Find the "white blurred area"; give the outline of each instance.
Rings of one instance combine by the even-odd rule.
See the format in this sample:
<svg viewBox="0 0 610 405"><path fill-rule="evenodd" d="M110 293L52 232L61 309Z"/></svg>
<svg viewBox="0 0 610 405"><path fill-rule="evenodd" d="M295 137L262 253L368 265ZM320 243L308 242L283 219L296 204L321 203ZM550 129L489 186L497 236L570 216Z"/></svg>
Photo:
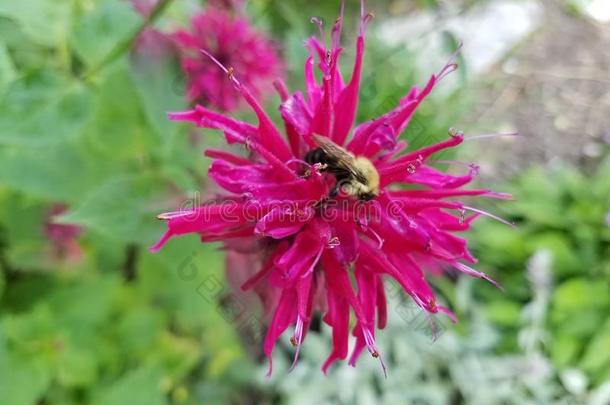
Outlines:
<svg viewBox="0 0 610 405"><path fill-rule="evenodd" d="M462 14L457 13L444 16L430 12L424 12L405 16L383 24L378 34L382 40L391 45L404 45L415 51L420 59L424 61L423 65L436 66L442 66L443 60L439 58L439 50L443 49L443 31L451 32L464 46L462 51L471 73L477 74L485 71L500 60L509 50L539 27L543 16L543 9L537 1L501 0L482 4ZM610 0L602 0L609 5Z"/></svg>
<svg viewBox="0 0 610 405"><path fill-rule="evenodd" d="M593 18L601 22L610 22L610 0L589 0L585 5L585 12Z"/></svg>

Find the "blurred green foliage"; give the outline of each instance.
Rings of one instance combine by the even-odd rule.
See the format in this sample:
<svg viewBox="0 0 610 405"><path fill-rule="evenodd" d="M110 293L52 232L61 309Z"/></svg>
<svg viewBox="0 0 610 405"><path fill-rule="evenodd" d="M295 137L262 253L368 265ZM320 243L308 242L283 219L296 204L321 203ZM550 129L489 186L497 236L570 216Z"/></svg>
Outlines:
<svg viewBox="0 0 610 405"><path fill-rule="evenodd" d="M609 230L602 221L608 209L608 164L590 179L567 167L550 177L541 169L526 173L511 186L519 201L502 205L520 223L517 232L481 220L474 238L482 265L508 288L504 296L478 282L475 294L471 281L435 282L463 319L455 332L448 332L439 346L429 345L396 322L381 341L388 347L391 380L384 386L377 363L363 358L356 372L341 370L322 381L318 367L328 350L328 336L309 335L300 367L282 381L255 382L262 373L247 355L240 326L228 317L220 301L228 292L210 298L201 291L202 282L223 279L224 253L189 236L167 246L161 255L150 255L146 249L164 230L153 216L197 197L207 187L202 146L219 143L217 134L193 135L188 127L169 122L164 113L186 108L178 65L172 58L152 61L132 47L145 23L126 0L24 0L0 2L0 404L118 404L298 402L316 389L321 400L352 401L351 395L327 393L341 384L358 384L363 399L377 396L391 402L401 399L437 401L468 400L492 401L510 398L555 398L562 389L554 379L538 397L529 395L526 381L518 380L516 391L472 391L472 385L462 377L473 372L466 362L475 358L489 369L515 371L509 361L512 353L522 361L525 355L517 337L530 321L523 321L523 307L534 299L532 289L525 277L525 262L543 248L552 252L554 283L543 348L559 370L570 366L585 371L595 386L610 378ZM442 66L418 66L417 54L408 49L387 47L372 34L368 39L359 121L369 119L387 111L416 83L422 87L427 76ZM281 45L292 88L302 88L303 39L317 30L308 22L311 13L333 22L339 6L333 2L254 0L247 7L256 26L269 29ZM426 100L404 137L415 147L440 139L468 106L461 76L457 87ZM75 261L56 256L45 228L53 205L64 204L70 209L54 221L84 227L77 241L83 255ZM343 73L349 76L359 12L356 1L347 4ZM161 29L187 23L188 17L200 4L194 1L174 1L156 26ZM447 47L438 52L450 56L457 41L447 33ZM421 0L418 7L436 7L438 2ZM483 375L481 384L498 384ZM277 118L277 107L268 108Z"/></svg>
<svg viewBox="0 0 610 405"><path fill-rule="evenodd" d="M163 232L163 225L153 219L158 212L178 206L183 198L201 189L204 163L182 126L166 123L165 112L186 108L176 80L178 70L174 61L154 64L128 48L114 59L107 59L121 43L131 44L143 22L126 0L62 1L32 0L0 3L0 231L0 403L14 405L44 403L64 404L79 403L128 404L197 403L196 391L203 389L211 402L225 402L238 383L230 376L233 368L248 369L232 324L224 319L216 302L204 299L197 288L207 276L222 278L224 256L213 247L202 247L195 238L169 247L163 255L150 255L145 249ZM87 230L77 241L84 254L77 261L61 260L52 254L52 242L44 231L51 206L60 202L71 209L57 221L78 224ZM180 277L179 265L192 255L193 277Z"/></svg>
<svg viewBox="0 0 610 405"><path fill-rule="evenodd" d="M508 187L517 200L501 206L505 214L515 220L518 228L512 229L490 221L479 223L472 237L481 268L488 271L503 282L507 293L502 296L488 288L482 290L480 295L488 307L488 315L505 334L504 351L514 350L519 336L516 332L522 320L519 309L533 297L527 287L525 268L528 258L538 251L548 251L552 258L552 294L548 316L544 322L549 334L543 345L558 370L573 367L586 372L593 387L610 379L610 229L605 217L610 210L610 183L608 179L610 160L603 161L595 173L585 175L574 168L560 167L550 171L537 168L526 171Z"/></svg>

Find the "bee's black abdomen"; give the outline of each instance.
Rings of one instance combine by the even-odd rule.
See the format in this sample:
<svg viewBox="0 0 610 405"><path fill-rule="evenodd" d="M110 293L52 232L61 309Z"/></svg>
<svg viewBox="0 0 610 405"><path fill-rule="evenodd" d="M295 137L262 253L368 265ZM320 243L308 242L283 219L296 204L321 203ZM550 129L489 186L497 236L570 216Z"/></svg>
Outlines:
<svg viewBox="0 0 610 405"><path fill-rule="evenodd" d="M322 150L322 148L311 149L305 156L304 159L307 163L312 165L318 163L327 164L328 162L328 157L326 153Z"/></svg>

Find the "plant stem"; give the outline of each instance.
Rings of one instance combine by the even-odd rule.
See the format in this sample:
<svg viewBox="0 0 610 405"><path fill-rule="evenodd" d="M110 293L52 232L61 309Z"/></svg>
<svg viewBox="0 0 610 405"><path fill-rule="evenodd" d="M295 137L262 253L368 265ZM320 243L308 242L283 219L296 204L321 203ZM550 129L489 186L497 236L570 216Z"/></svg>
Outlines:
<svg viewBox="0 0 610 405"><path fill-rule="evenodd" d="M137 30L124 40L118 43L100 62L84 72L81 76L83 80L88 81L93 76L99 72L108 65L113 62L130 49L141 33L150 25L156 21L173 1L174 0L161 0L144 20Z"/></svg>
<svg viewBox="0 0 610 405"><path fill-rule="evenodd" d="M123 266L123 274L125 281L129 282L135 280L137 273L137 263L139 255L139 250L137 245L133 244L129 244L126 248L126 253L125 260Z"/></svg>

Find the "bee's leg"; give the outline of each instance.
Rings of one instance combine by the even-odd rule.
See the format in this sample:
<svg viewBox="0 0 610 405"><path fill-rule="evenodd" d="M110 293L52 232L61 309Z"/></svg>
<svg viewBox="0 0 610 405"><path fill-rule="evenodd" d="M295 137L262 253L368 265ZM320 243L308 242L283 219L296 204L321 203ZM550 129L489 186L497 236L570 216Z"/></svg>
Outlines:
<svg viewBox="0 0 610 405"><path fill-rule="evenodd" d="M338 179L338 180L335 185L331 190L329 194L329 197L333 198L338 196L341 191L343 191L345 195L346 194L350 194L351 192L352 187L348 179Z"/></svg>
<svg viewBox="0 0 610 405"><path fill-rule="evenodd" d="M331 198L335 198L338 195L341 188L341 185L338 181L337 183L331 190L329 194L330 199Z"/></svg>

